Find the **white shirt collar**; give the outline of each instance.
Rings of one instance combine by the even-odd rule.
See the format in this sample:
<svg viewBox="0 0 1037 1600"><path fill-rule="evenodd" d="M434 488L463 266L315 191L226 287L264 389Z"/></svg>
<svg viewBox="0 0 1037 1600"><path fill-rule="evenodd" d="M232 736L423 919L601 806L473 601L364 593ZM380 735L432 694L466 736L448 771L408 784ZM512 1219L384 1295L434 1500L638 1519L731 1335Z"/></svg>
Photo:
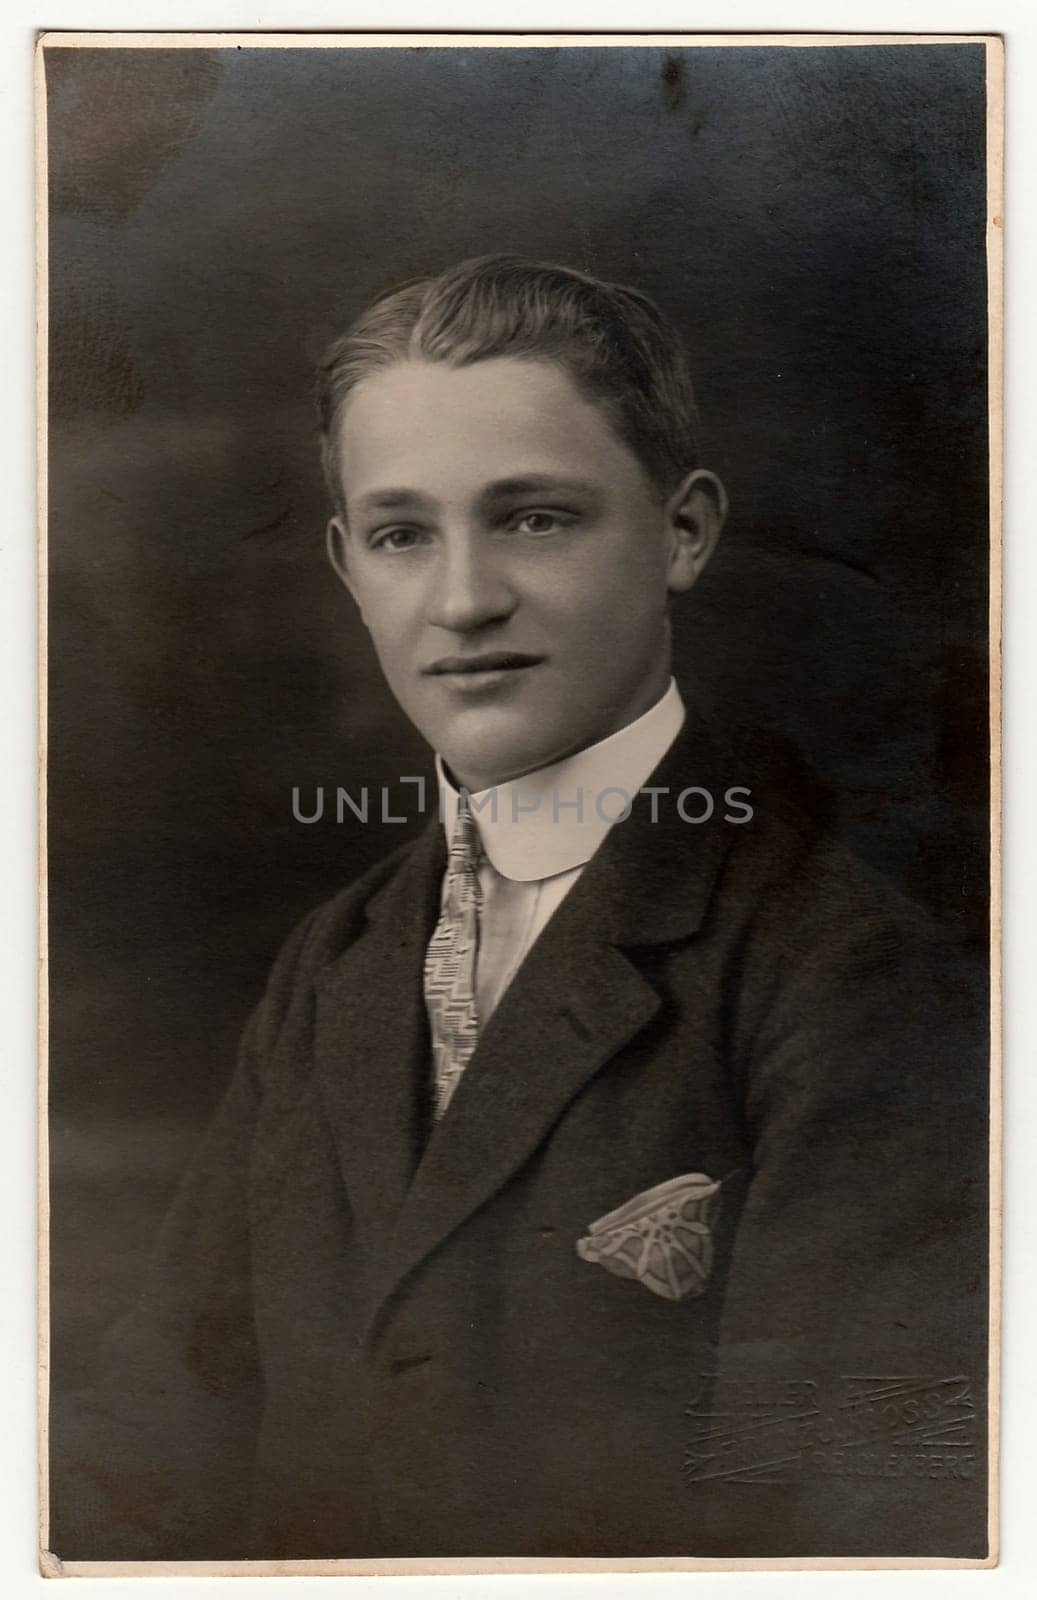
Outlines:
<svg viewBox="0 0 1037 1600"><path fill-rule="evenodd" d="M659 701L636 720L600 742L537 771L470 796L470 804L485 855L502 876L520 882L536 881L582 866L594 855L613 823L625 816L639 789L672 745L685 719L685 708L674 679ZM448 842L453 835L460 795L446 775L442 759L435 757L442 819Z"/></svg>

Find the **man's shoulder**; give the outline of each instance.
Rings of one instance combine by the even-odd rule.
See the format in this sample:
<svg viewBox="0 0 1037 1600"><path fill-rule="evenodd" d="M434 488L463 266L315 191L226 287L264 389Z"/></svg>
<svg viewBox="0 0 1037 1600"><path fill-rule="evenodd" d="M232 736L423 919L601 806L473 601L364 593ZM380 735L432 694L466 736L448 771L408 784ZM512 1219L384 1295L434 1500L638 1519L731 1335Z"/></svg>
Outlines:
<svg viewBox="0 0 1037 1600"><path fill-rule="evenodd" d="M742 993L789 997L802 1006L859 1005L882 998L887 1007L932 1007L934 995L943 994L949 1013L961 1004L981 1014L989 968L983 951L973 949L960 931L873 854L860 849L834 790L790 741L761 730L746 730L729 746L740 781L752 789L753 816L748 823L730 829L735 837L714 895L714 923L737 956Z"/></svg>
<svg viewBox="0 0 1037 1600"><path fill-rule="evenodd" d="M314 906L294 927L281 947L273 966L268 988L275 994L310 978L333 961L356 939L366 925L369 908L402 874L429 842L427 830L407 840L332 895Z"/></svg>
<svg viewBox="0 0 1037 1600"><path fill-rule="evenodd" d="M718 787L747 795L752 816L723 824L729 846L715 896L715 911L753 936L802 958L810 948L814 955L848 938L867 942L891 937L895 929L907 942L945 944L949 936L930 911L872 857L865 855L856 844L833 783L821 775L794 741L763 728L737 727L725 731L719 757Z"/></svg>
<svg viewBox="0 0 1037 1600"><path fill-rule="evenodd" d="M660 774L674 791L690 784L684 793L702 797L705 816L693 812L694 826L687 826L689 812L681 809L683 794L671 808L671 824L666 837L656 837L656 846L695 867L695 854L709 848L721 864L714 886L713 911L726 915L779 900L808 874L827 874L846 859L839 847L839 806L835 792L794 741L768 729L701 716L672 749Z"/></svg>

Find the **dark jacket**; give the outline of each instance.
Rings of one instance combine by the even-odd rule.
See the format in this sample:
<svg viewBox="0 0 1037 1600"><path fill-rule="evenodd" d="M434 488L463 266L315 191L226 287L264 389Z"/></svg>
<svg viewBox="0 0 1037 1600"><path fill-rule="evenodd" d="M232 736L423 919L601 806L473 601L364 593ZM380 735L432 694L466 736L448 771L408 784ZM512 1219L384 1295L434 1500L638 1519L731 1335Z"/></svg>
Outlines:
<svg viewBox="0 0 1037 1600"><path fill-rule="evenodd" d="M54 1549L63 1558L571 1555L982 1555L985 1551L982 1444L985 1306L986 1009L981 991L918 910L842 852L787 770L768 776L752 743L719 742L693 723L650 781L671 790L616 826L531 951L486 1028L444 1121L429 1129L422 961L436 914L445 853L439 824L308 917L286 944L245 1037L235 1078L166 1225L146 1295L113 1338L112 1370L86 1411L52 1422ZM708 1223L707 1281L702 1291L671 1300L577 1252L592 1222L665 1179L696 1173L721 1183ZM674 800L691 783L712 791L719 804L708 824L684 822ZM725 822L722 794L731 783L751 787L755 815L747 824Z"/></svg>

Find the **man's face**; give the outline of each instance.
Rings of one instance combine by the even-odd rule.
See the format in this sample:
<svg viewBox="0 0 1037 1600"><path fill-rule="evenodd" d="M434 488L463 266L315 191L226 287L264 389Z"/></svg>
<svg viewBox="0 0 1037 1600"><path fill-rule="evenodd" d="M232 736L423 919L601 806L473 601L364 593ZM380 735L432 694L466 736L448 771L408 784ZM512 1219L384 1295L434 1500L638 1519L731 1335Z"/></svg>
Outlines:
<svg viewBox="0 0 1037 1600"><path fill-rule="evenodd" d="M669 678L668 590L688 587L697 573L690 545L631 450L618 438L601 409L583 398L566 372L551 362L498 357L460 368L404 360L361 381L343 409L338 444L347 515L328 529L333 562L357 601L392 692L409 718L446 761L457 781L473 791L523 775L600 740L642 714L663 694Z"/></svg>

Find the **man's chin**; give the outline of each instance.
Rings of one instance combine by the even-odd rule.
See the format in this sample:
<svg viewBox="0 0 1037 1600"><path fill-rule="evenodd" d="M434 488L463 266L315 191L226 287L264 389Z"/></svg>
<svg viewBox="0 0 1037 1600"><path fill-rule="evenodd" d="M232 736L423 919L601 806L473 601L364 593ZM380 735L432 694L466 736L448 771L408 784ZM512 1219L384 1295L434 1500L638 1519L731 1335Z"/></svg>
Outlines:
<svg viewBox="0 0 1037 1600"><path fill-rule="evenodd" d="M572 737L568 740L561 733L557 740L535 745L526 742L521 745L473 741L462 744L453 743L448 751L440 746L435 747L456 786L474 793L516 782L542 771L594 742L593 737L581 741Z"/></svg>
<svg viewBox="0 0 1037 1600"><path fill-rule="evenodd" d="M515 781L548 765L552 758L549 750L536 745L499 740L474 738L463 741L452 741L436 747L455 783L473 793Z"/></svg>
<svg viewBox="0 0 1037 1600"><path fill-rule="evenodd" d="M549 734L545 737L531 737L531 726L536 724L527 706L520 712L514 707L472 704L447 717L412 719L426 740L443 760L457 781L474 793L476 778L480 789L495 786L547 765L554 746Z"/></svg>

